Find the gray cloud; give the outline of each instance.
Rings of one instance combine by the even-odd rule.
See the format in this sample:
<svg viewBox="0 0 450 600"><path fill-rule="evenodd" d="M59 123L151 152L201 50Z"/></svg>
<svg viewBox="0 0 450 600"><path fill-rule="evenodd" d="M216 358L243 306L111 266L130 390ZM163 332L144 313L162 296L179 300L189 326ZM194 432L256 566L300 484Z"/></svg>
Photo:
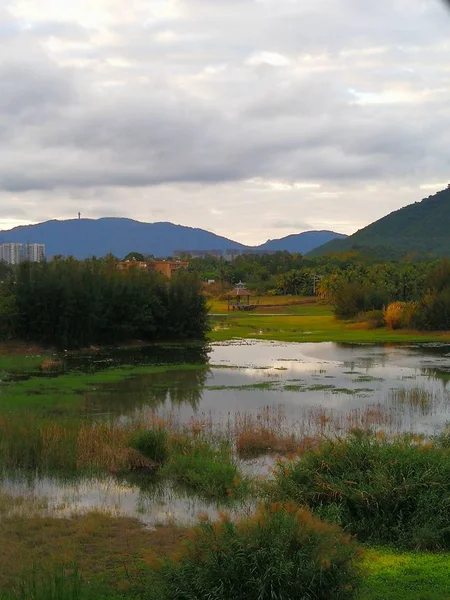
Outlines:
<svg viewBox="0 0 450 600"><path fill-rule="evenodd" d="M324 227L350 232L389 211L421 198L420 185L445 182L448 170L447 150L450 140L450 51L446 42L450 16L440 0L411 4L405 0L381 0L370 7L356 0L244 0L185 0L139 4L127 11L115 0L94 0L91 15L77 14L75 2L59 21L43 1L41 14L35 11L31 2L11 2L11 11L0 13L0 219L36 220L73 215L79 205L92 216L121 214L151 220L159 217L211 229L249 243L302 229Z"/></svg>

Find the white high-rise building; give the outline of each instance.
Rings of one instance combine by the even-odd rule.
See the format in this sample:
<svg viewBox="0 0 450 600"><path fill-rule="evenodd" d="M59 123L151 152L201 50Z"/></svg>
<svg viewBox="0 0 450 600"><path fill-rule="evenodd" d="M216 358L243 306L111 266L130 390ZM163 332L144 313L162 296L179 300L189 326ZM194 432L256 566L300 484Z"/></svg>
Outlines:
<svg viewBox="0 0 450 600"><path fill-rule="evenodd" d="M1 253L0 255L3 261L4 261L8 264L14 265L20 263L22 259L22 244L16 243L4 243L1 247Z"/></svg>
<svg viewBox="0 0 450 600"><path fill-rule="evenodd" d="M37 262L41 261L45 259L45 245L43 244L31 243L33 244L26 244L24 247L23 260L31 262Z"/></svg>

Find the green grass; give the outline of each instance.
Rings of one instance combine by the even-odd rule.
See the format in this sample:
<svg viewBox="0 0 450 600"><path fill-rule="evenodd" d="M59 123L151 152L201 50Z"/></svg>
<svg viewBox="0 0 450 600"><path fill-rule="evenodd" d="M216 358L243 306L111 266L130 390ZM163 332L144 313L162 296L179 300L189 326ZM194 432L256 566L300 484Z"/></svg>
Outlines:
<svg viewBox="0 0 450 600"><path fill-rule="evenodd" d="M50 359L52 356L45 354L34 355L14 354L8 355L0 355L0 373L30 373L37 372L40 365L44 359Z"/></svg>
<svg viewBox="0 0 450 600"><path fill-rule="evenodd" d="M133 436L130 442L130 446L139 452L144 456L157 463L162 464L168 459L168 434L167 430L161 427L142 431Z"/></svg>
<svg viewBox="0 0 450 600"><path fill-rule="evenodd" d="M335 342L378 343L389 342L432 342L439 341L444 342L450 340L450 332L423 332L399 330L392 331L385 328L371 329L365 329L364 324L343 321L336 318L331 312L320 305L312 305L296 315L265 315L256 313L238 314L230 314L211 318L212 329L209 334L209 338L213 341L224 341L236 338L252 338L266 340L301 342L322 342L326 341Z"/></svg>
<svg viewBox="0 0 450 600"><path fill-rule="evenodd" d="M178 442L172 445L169 459L162 469L162 475L167 475L187 488L195 491L202 495L219 499L229 497L242 492L246 486L246 481L242 479L237 466L233 460L230 447L226 444L216 448L206 441L200 439L181 437Z"/></svg>
<svg viewBox="0 0 450 600"><path fill-rule="evenodd" d="M401 552L393 549L380 547L368 550L365 556L363 565L366 573L360 596L360 600L448 600L450 596L450 553Z"/></svg>

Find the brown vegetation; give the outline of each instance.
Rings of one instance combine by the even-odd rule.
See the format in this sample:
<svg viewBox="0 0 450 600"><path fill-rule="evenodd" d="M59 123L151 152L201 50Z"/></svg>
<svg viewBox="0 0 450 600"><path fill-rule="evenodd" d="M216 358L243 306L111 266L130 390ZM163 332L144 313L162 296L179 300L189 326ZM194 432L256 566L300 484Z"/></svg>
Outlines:
<svg viewBox="0 0 450 600"><path fill-rule="evenodd" d="M91 512L84 515L70 518L59 518L15 516L10 518L2 518L0 522L0 590L12 589L22 577L36 565L43 568L53 570L58 566L70 566L76 563L82 577L88 579L94 577L104 581L118 589L127 589L140 577L148 556L153 552L163 556L173 551L186 534L183 528L172 526L157 527L151 531L136 519L120 517L112 517L99 512Z"/></svg>

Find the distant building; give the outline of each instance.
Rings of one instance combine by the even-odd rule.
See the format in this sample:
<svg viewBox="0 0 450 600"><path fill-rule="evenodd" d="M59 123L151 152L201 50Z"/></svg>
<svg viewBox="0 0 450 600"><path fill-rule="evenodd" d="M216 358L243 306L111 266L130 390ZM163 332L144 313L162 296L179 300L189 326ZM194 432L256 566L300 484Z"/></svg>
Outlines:
<svg viewBox="0 0 450 600"><path fill-rule="evenodd" d="M222 258L223 254L222 250L218 249L214 249L210 250L174 250L174 257L180 257L189 256L193 258L204 258L207 256L212 256L216 258Z"/></svg>
<svg viewBox="0 0 450 600"><path fill-rule="evenodd" d="M255 255L260 256L269 254L274 254L274 251L249 248L237 249L239 248L232 248L226 250L225 255L225 260L229 262L233 261L236 257L244 255Z"/></svg>
<svg viewBox="0 0 450 600"><path fill-rule="evenodd" d="M176 261L163 260L159 261L124 261L117 263L117 269L122 270L127 270L131 268L135 268L143 270L157 272L161 273L170 279L174 273L181 269L186 269L189 265L189 261Z"/></svg>
<svg viewBox="0 0 450 600"><path fill-rule="evenodd" d="M45 245L43 244L31 243L33 244L26 244L24 247L23 256L23 260L31 262L39 262L45 259Z"/></svg>
<svg viewBox="0 0 450 600"><path fill-rule="evenodd" d="M15 265L20 263L22 259L22 244L16 243L3 243L0 248L0 259L7 263L11 265Z"/></svg>

